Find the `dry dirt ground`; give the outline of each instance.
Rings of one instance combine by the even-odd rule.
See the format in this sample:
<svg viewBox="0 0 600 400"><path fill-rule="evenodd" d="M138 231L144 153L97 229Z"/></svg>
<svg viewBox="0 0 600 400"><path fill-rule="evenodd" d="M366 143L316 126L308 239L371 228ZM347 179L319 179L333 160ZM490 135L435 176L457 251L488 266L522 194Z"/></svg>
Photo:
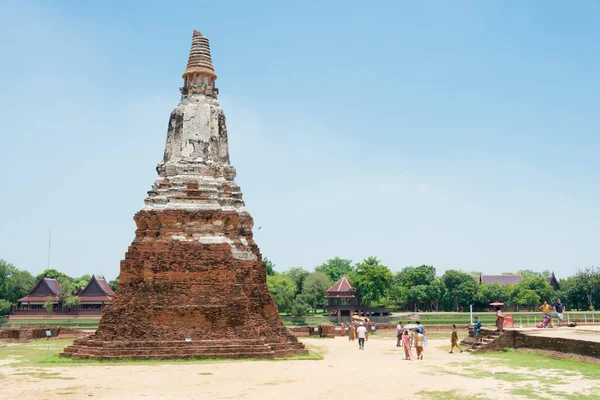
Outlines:
<svg viewBox="0 0 600 400"><path fill-rule="evenodd" d="M560 377L562 396L553 396L551 387L543 388L541 381L531 380L539 376L539 370L511 368L495 364L487 364L486 357L467 354L448 354L449 339L430 340L423 361L406 361L401 349L396 347L393 337L371 337L362 352L355 341L350 343L346 338L327 339L301 339L313 350L323 355L323 360L242 361L207 363L152 363L100 365L13 367L7 362L0 364L0 399L39 400L64 399L261 399L325 399L354 397L358 396L362 399L499 399L564 398L565 393L585 393L584 399L600 398L600 380L591 380L576 376ZM544 371L546 382L553 379L552 371ZM542 397L534 397L533 393L551 393ZM519 376L528 374L529 380L520 381Z"/></svg>

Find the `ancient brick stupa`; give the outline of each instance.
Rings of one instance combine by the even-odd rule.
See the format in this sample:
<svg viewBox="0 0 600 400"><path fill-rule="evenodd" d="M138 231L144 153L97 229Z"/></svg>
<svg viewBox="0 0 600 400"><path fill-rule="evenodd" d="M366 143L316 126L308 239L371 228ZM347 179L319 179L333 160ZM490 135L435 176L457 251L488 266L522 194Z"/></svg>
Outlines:
<svg viewBox="0 0 600 400"><path fill-rule="evenodd" d="M60 354L78 359L224 357L280 357L306 352L305 348L282 324L275 304L266 284L266 268L252 234L253 220L246 210L239 187L234 181L236 170L230 163L225 115L217 100L216 77L212 63L208 39L194 30L189 60L183 78L182 96L170 117L164 156L157 168L158 176L141 210L134 217L137 227L135 238L120 266L120 282L115 295L104 311L96 333L86 338L78 339Z"/></svg>

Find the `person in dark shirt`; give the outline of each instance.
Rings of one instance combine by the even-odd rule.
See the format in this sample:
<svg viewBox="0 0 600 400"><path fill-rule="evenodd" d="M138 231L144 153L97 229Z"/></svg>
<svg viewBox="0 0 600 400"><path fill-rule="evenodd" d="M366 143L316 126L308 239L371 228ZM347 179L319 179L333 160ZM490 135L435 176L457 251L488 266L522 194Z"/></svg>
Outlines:
<svg viewBox="0 0 600 400"><path fill-rule="evenodd" d="M480 331L482 326L481 322L478 319L478 317L474 317L474 327L473 325L474 338L476 342L479 340Z"/></svg>
<svg viewBox="0 0 600 400"><path fill-rule="evenodd" d="M563 318L564 317L563 310L564 305L562 304L560 299L557 299L555 304L554 307L555 312L558 314L558 326L561 327Z"/></svg>

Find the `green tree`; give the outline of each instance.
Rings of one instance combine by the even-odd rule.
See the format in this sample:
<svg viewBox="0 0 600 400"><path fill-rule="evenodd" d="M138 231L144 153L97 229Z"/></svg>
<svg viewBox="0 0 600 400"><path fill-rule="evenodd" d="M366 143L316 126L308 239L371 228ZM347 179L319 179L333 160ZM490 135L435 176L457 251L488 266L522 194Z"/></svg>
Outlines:
<svg viewBox="0 0 600 400"><path fill-rule="evenodd" d="M73 285L75 291L77 291L79 288L87 286L91 278L90 274L86 274L78 278L74 278L72 281L72 285Z"/></svg>
<svg viewBox="0 0 600 400"><path fill-rule="evenodd" d="M576 275L560 280L560 285L562 294L557 294L570 309L585 310L589 309L589 304L585 286L578 275Z"/></svg>
<svg viewBox="0 0 600 400"><path fill-rule="evenodd" d="M55 279L59 280L59 278L68 278L70 282L72 279L67 275L55 269L46 269L41 273L36 276L36 279L40 279L42 277L51 279Z"/></svg>
<svg viewBox="0 0 600 400"><path fill-rule="evenodd" d="M555 299L555 292L553 288L548 281L544 278L538 275L538 276L531 278L524 279L520 282L514 287L514 293L517 293L521 290L534 290L540 298L540 302L547 301L550 303Z"/></svg>
<svg viewBox="0 0 600 400"><path fill-rule="evenodd" d="M48 313L49 314L51 314L53 310L53 304L52 297L48 296L47 296L44 304L43 307Z"/></svg>
<svg viewBox="0 0 600 400"><path fill-rule="evenodd" d="M2 297L12 303L16 303L21 298L27 295L33 288L37 281L29 272L20 270L9 264L8 273L6 280Z"/></svg>
<svg viewBox="0 0 600 400"><path fill-rule="evenodd" d="M417 285L415 286L408 287L407 302L413 304L413 309L415 312L419 308L418 305L427 300L427 291L428 285Z"/></svg>
<svg viewBox="0 0 600 400"><path fill-rule="evenodd" d="M388 295L392 287L394 276L387 266L381 265L379 260L375 257L369 257L362 262L355 265L354 270L351 276L351 281L358 292L365 305L375 305Z"/></svg>
<svg viewBox="0 0 600 400"><path fill-rule="evenodd" d="M310 307L306 300L306 297L303 295L297 295L294 299L293 303L290 308L290 314L295 317L301 317L306 315L309 311Z"/></svg>
<svg viewBox="0 0 600 400"><path fill-rule="evenodd" d="M0 315L6 315L10 313L11 309L11 302L3 299L0 299Z"/></svg>
<svg viewBox="0 0 600 400"><path fill-rule="evenodd" d="M7 282L11 271L16 268L11 264L0 258L0 299L6 298L6 292Z"/></svg>
<svg viewBox="0 0 600 400"><path fill-rule="evenodd" d="M316 267L315 271L319 272L323 272L327 274L334 283L336 282L344 276L349 277L353 270L352 264L351 260L343 259L337 257L327 260L326 262Z"/></svg>
<svg viewBox="0 0 600 400"><path fill-rule="evenodd" d="M291 267L285 274L292 279L296 285L297 294L301 293L303 289L303 285L305 280L310 273L301 267Z"/></svg>
<svg viewBox="0 0 600 400"><path fill-rule="evenodd" d="M431 285L436 278L436 269L432 266L426 265L422 265L417 267L406 267L398 274L398 278L402 286L409 287L420 285Z"/></svg>
<svg viewBox="0 0 600 400"><path fill-rule="evenodd" d="M328 275L323 272L315 271L308 275L304 281L303 290L304 299L316 313L317 308L324 303L327 290L333 283Z"/></svg>
<svg viewBox="0 0 600 400"><path fill-rule="evenodd" d="M109 286L112 290L116 292L117 287L120 281L120 274L113 280L108 282Z"/></svg>
<svg viewBox="0 0 600 400"><path fill-rule="evenodd" d="M511 288L508 286L501 285L497 283L490 284L479 284L477 293L475 297L475 301L478 305L486 307L490 305L488 304L496 301L503 302L506 304L510 302L511 294Z"/></svg>
<svg viewBox="0 0 600 400"><path fill-rule="evenodd" d="M278 275L267 276L267 284L272 295L276 303L279 312L290 313L294 301L296 290L296 286L293 280L285 274L276 274Z"/></svg>
<svg viewBox="0 0 600 400"><path fill-rule="evenodd" d="M455 311L459 311L461 306L467 306L472 303L477 292L477 284L474 278L470 274L455 270L447 270L442 277L442 279L447 291L447 295L451 305Z"/></svg>
<svg viewBox="0 0 600 400"><path fill-rule="evenodd" d="M584 290L585 295L588 302L588 306L589 310L595 310L599 304L595 304L594 300L595 294L600 293L600 269L592 266L584 269L580 269L576 274L576 278L580 281L580 285Z"/></svg>
<svg viewBox="0 0 600 400"><path fill-rule="evenodd" d="M78 310L80 306L81 301L79 297L73 296L69 296L69 297L65 299L63 303L63 307L69 310Z"/></svg>
<svg viewBox="0 0 600 400"><path fill-rule="evenodd" d="M445 296L446 292L446 288L443 281L441 277L437 277L426 289L427 293L427 298L432 304L436 311L439 311L439 304Z"/></svg>
<svg viewBox="0 0 600 400"><path fill-rule="evenodd" d="M517 306L527 306L531 311L531 308L535 308L540 302L540 297L535 290L529 289L520 286L517 290L513 300Z"/></svg>
<svg viewBox="0 0 600 400"><path fill-rule="evenodd" d="M530 269L524 269L517 271L517 273L522 275L523 280L532 279L534 279L540 277L541 274Z"/></svg>
<svg viewBox="0 0 600 400"><path fill-rule="evenodd" d="M277 273L274 268L275 268L275 264L270 260L266 257L264 257L263 260L263 262L266 268L268 277L269 276L272 276L276 274Z"/></svg>

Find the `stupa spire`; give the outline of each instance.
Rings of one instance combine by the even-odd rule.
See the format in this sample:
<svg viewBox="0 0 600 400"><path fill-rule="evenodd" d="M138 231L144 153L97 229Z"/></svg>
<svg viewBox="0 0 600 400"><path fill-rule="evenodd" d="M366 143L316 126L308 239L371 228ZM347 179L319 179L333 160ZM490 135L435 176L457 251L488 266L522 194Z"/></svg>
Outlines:
<svg viewBox="0 0 600 400"><path fill-rule="evenodd" d="M217 79L212 62L209 40L198 31L193 30L192 42L189 57L186 69L183 75L184 85L181 89L183 95L198 93L215 96L218 94L218 89L215 88L215 80Z"/></svg>

